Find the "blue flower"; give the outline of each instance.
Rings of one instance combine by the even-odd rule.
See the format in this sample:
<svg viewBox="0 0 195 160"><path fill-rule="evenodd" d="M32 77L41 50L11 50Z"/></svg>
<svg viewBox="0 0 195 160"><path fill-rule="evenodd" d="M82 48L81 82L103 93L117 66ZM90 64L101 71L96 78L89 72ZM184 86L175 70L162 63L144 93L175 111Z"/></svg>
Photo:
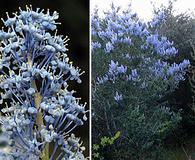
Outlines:
<svg viewBox="0 0 195 160"><path fill-rule="evenodd" d="M139 81L140 76L138 75L137 70L138 69L133 69L132 71L131 69L131 74L128 75L127 78L128 81L136 81L134 82Z"/></svg>
<svg viewBox="0 0 195 160"><path fill-rule="evenodd" d="M107 42L109 43L106 43L105 53L106 51L106 53L110 53L114 48L114 47L111 42Z"/></svg>
<svg viewBox="0 0 195 160"><path fill-rule="evenodd" d="M122 100L123 100L123 98L122 94L120 94L116 91L114 98L115 101L118 102Z"/></svg>
<svg viewBox="0 0 195 160"><path fill-rule="evenodd" d="M0 87L3 91L1 94L0 103L4 103L7 105L1 111L0 121L2 134L6 134L10 142L8 146L10 150L9 153L2 153L0 150L0 159L13 159L38 160L42 155L42 153L48 142L54 144L54 148L51 152L49 159L52 160L57 156L61 159L85 159L82 153L83 149L78 139L73 136L68 136L77 126L82 125L86 118L85 105L80 104L77 98L73 96L74 91L68 91L68 81L75 80L81 84L80 76L83 73L79 68L72 65L66 53L68 49L66 48L68 37L59 36L49 31L55 31L58 23L54 21L58 18L58 13L54 11L52 15L49 10L45 14L43 10L38 9L34 12L30 6L24 10L20 9L19 14L15 13L12 19L7 13L7 20L3 20L4 25L8 28L7 32L3 30L0 31L1 50L0 63ZM8 69L9 73L4 72L4 68ZM69 143L69 141L75 141L75 143ZM9 99L9 104L5 102ZM61 152L56 153L57 149ZM57 142L61 140L60 144Z"/></svg>
<svg viewBox="0 0 195 160"><path fill-rule="evenodd" d="M149 22L149 25L154 28L155 27L163 23L166 17L165 12L162 10L156 14L153 18L151 22Z"/></svg>
<svg viewBox="0 0 195 160"><path fill-rule="evenodd" d="M91 48L92 50L96 49L101 48L101 44L98 42L92 42L91 44Z"/></svg>

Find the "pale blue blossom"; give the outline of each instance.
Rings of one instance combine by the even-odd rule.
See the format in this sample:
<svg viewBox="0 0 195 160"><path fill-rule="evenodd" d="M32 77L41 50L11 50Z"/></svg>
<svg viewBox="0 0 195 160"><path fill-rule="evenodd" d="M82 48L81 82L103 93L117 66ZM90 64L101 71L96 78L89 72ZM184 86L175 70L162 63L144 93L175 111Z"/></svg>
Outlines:
<svg viewBox="0 0 195 160"><path fill-rule="evenodd" d="M110 53L114 48L113 44L111 42L107 42L109 43L106 43L105 53L106 51L106 53Z"/></svg>
<svg viewBox="0 0 195 160"><path fill-rule="evenodd" d="M101 48L101 44L98 42L91 42L91 48L92 50L96 49Z"/></svg>
<svg viewBox="0 0 195 160"><path fill-rule="evenodd" d="M140 21L137 16L131 16L134 15L130 9L122 14L116 9L117 7L116 8L112 7L112 10L107 12L105 16L105 18L101 19L96 12L96 14L92 16L92 33L96 33L97 34L92 36L96 36L106 43L104 47L101 43L101 45L106 53L110 53L113 50L118 46L117 44L121 43L127 45L132 45L134 42L130 36L134 36L140 38L143 42L143 44L139 47L143 49L154 48L155 52L156 53L162 56L169 57L167 56L172 56L176 55L178 51L173 47L173 43L168 40L168 39L164 37L161 37L157 34L153 34L150 30L149 32L150 22L148 26L147 24ZM153 20L155 24L160 23L162 23L165 17L164 13L163 12L157 16L155 20ZM105 25L100 25L101 23L105 24L103 23L106 22ZM98 21L98 18L102 20ZM93 45L93 41L92 39L92 43ZM96 22L95 24L93 23ZM99 25L94 25L97 24Z"/></svg>
<svg viewBox="0 0 195 160"><path fill-rule="evenodd" d="M133 82L139 81L140 76L139 75L137 71L137 69L132 69L131 72L132 73L128 75L127 78L128 81L135 81Z"/></svg>
<svg viewBox="0 0 195 160"><path fill-rule="evenodd" d="M38 9L34 12L30 6L24 10L20 9L19 13L15 13L13 18L7 14L7 20L3 20L4 25L9 29L0 31L1 50L0 61L0 87L3 91L0 96L0 103L5 105L1 112L0 121L2 134L7 135L10 142L6 145L10 148L8 153L0 152L0 159L32 160L36 160L40 159L43 150L47 143L52 143L55 147L50 149L51 153L49 159L54 160L54 158L70 160L73 159L84 160L83 151L79 139L72 135L70 135L77 126L83 125L86 118L85 104L80 104L79 99L73 96L74 91L68 91L68 81L74 80L81 84L80 75L84 73L78 67L74 67L67 56L67 44L68 38L56 34L57 23L56 21L59 17L57 12L52 13L48 10L45 14L43 10ZM41 113L42 124L37 124L37 118ZM37 105L37 98L40 97L40 104Z"/></svg>
<svg viewBox="0 0 195 160"><path fill-rule="evenodd" d="M111 75L113 75L117 76L118 74L122 74L126 72L127 71L127 67L122 65L120 67L118 63L119 62L114 62L112 59L109 65L109 69L108 73Z"/></svg>
<svg viewBox="0 0 195 160"><path fill-rule="evenodd" d="M166 17L165 13L162 9L162 11L158 12L153 18L151 22L149 22L149 24L151 27L155 27L161 24L162 24Z"/></svg>
<svg viewBox="0 0 195 160"><path fill-rule="evenodd" d="M115 101L118 102L122 100L123 100L123 98L122 94L120 94L116 91L114 98Z"/></svg>

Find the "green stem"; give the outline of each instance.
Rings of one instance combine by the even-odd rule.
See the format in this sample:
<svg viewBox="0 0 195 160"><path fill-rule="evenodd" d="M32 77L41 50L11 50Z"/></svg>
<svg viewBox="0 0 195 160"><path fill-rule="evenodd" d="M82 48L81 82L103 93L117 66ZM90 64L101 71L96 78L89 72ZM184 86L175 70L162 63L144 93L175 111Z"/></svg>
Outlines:
<svg viewBox="0 0 195 160"><path fill-rule="evenodd" d="M45 148L44 148L41 156L41 160L49 160L49 144L48 142L45 146Z"/></svg>

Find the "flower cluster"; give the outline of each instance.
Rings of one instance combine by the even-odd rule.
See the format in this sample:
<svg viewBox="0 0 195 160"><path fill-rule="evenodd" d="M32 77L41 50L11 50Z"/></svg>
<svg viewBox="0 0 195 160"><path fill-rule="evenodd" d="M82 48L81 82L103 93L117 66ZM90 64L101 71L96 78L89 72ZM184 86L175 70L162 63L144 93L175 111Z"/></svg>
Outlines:
<svg viewBox="0 0 195 160"><path fill-rule="evenodd" d="M143 44L143 45L140 46L142 50L149 48L153 48L155 52L156 53L162 56L169 56L177 54L177 50L173 47L173 43L169 41L166 37L161 37L157 34L153 34L149 29L150 27L150 23L148 24L145 23L140 21L136 14L133 14L131 10L129 9L122 14L119 13L119 9L116 7L112 6L112 8L111 12L107 12L105 16L104 20L100 21L97 19L101 18L98 15L98 11L96 11L92 17L92 35L98 37L93 41L92 42L92 50L96 49L103 48L105 52L105 53L109 53L113 51L115 46L116 47L120 44L125 44L128 46L130 46L134 44L134 39L136 39L132 37L137 37L141 39ZM163 14L159 15L160 19L164 18ZM153 21L156 25L157 22L156 22L158 18L157 18ZM100 42L104 42L104 44L98 43Z"/></svg>
<svg viewBox="0 0 195 160"><path fill-rule="evenodd" d="M104 76L100 78L101 77L97 77L98 82L96 82L100 84L105 82L109 80L110 80L114 82L120 75L124 75L126 73L127 69L127 67L123 65L120 65L119 67L118 61L116 62L115 63L112 59L109 65L108 73L104 75Z"/></svg>
<svg viewBox="0 0 195 160"><path fill-rule="evenodd" d="M117 75L123 73L125 73L127 71L127 67L122 65L120 66L118 66L118 62L115 63L112 59L111 62L109 65L109 73L113 75Z"/></svg>
<svg viewBox="0 0 195 160"><path fill-rule="evenodd" d="M100 52L107 53L112 53L114 56L111 57L120 56L121 49L125 49L126 54L123 54L123 62L127 61L126 65L122 65L117 68L118 62L114 63L115 59L112 58L111 63L108 68L108 72L103 76L97 76L97 83L101 84L109 80L114 80L118 77L119 73L126 74L126 80L130 80L135 81L140 80L140 76L136 73L143 73L144 68L149 68L150 73L148 74L153 74L155 76L171 80L170 84L174 84L175 88L178 85L179 81L184 80L185 70L189 64L189 60L184 60L178 64L174 63L174 64L168 62L167 60L177 55L178 53L177 49L173 46L173 42L171 42L165 37L161 37L158 33L151 30L151 25L140 21L136 14L133 14L131 10L129 9L121 13L117 7L112 6L111 11L106 12L104 18L98 17L98 11L96 10L92 17L92 53L95 54ZM164 13L160 13L152 22L156 24L161 22L165 17ZM136 69L133 62L138 61L139 63ZM132 50L136 51L139 50L140 54L132 53Z"/></svg>
<svg viewBox="0 0 195 160"><path fill-rule="evenodd" d="M117 92L116 91L114 98L115 101L118 102L122 100L123 98L122 94L120 94Z"/></svg>
<svg viewBox="0 0 195 160"><path fill-rule="evenodd" d="M166 15L164 11L162 10L158 12L153 18L151 22L149 22L149 25L154 28L155 27L161 24L162 24L166 17Z"/></svg>
<svg viewBox="0 0 195 160"><path fill-rule="evenodd" d="M135 69L131 70L131 73L127 76L127 80L132 81L138 81L139 79L139 74L137 73L137 69Z"/></svg>
<svg viewBox="0 0 195 160"><path fill-rule="evenodd" d="M66 47L68 38L57 34L56 25L57 25L58 13L53 11L52 15L49 10L44 14L44 10L38 9L34 12L31 7L26 7L26 11L21 9L19 13L14 13L14 17L10 17L7 13L7 20L2 20L7 29L2 29L0 32L1 47L0 64L0 87L2 90L0 98L0 102L5 106L1 111L0 119L2 134L9 137L9 152L0 152L0 159L4 159L33 160L37 160L43 156L47 156L50 160L57 159L62 159L66 160L71 159L85 159L82 153L84 149L79 141L72 133L76 127L82 125L86 118L85 106L79 103L80 98L73 97L74 91L68 91L68 81L74 80L81 84L80 76L82 73L79 68L73 66L66 53L67 49ZM49 149L49 143L54 146L50 154L45 150Z"/></svg>

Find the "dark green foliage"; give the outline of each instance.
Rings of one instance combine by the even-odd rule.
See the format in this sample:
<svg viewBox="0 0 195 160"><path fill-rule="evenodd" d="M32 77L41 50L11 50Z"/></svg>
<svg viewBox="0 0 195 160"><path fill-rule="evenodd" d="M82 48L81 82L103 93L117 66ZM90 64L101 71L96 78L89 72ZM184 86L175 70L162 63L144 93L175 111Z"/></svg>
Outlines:
<svg viewBox="0 0 195 160"><path fill-rule="evenodd" d="M191 53L193 53L193 47L195 44L195 20L193 15L191 12L187 11L184 13L175 14L174 9L174 1L169 1L169 5L167 7L163 6L159 8L154 8L154 12L155 14L159 12L160 10L165 12L166 17L164 23L156 28L156 29L160 35L164 35L165 36L169 39L174 42L174 46L178 49L178 56L176 57L175 58L177 62L181 61L186 58L190 60L192 67L194 62L192 58ZM186 134L190 135L194 133L193 129L195 125L195 115L192 106L192 97L194 93L192 92L191 91L191 86L188 79L191 75L191 69L188 70L188 74L186 77L187 79L179 85L178 89L172 94L167 97L168 100L171 105L171 109L175 111L181 110L182 121L180 126L177 131L177 135L180 137L179 139ZM172 61L172 59L169 60Z"/></svg>

